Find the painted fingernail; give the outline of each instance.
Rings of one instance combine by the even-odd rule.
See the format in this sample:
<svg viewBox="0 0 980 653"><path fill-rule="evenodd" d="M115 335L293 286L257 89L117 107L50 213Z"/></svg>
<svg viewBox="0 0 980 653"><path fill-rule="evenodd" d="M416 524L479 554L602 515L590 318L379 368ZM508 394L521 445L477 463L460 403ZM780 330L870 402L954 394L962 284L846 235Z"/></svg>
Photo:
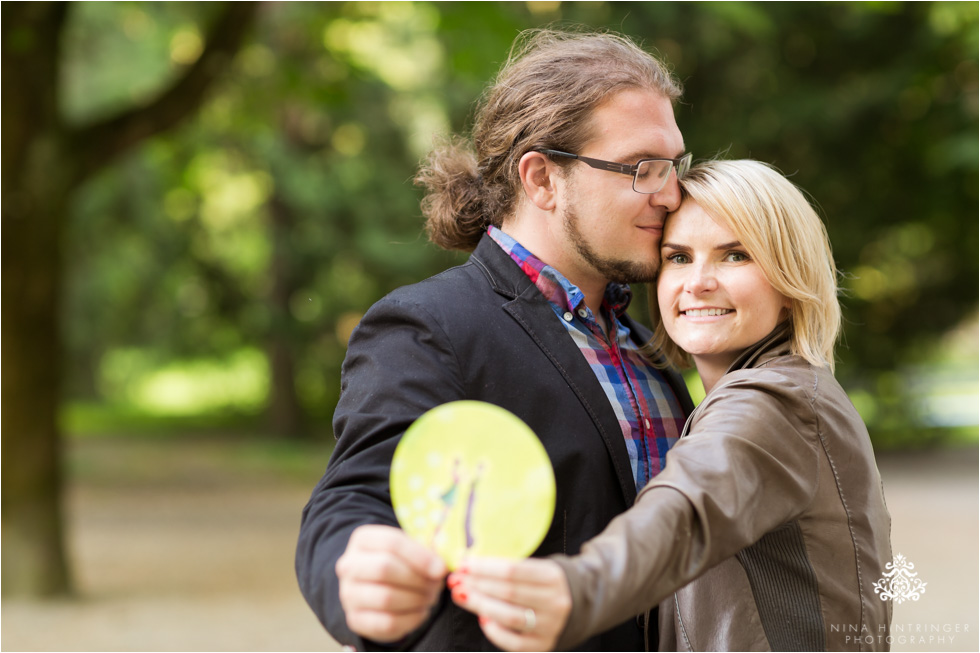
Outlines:
<svg viewBox="0 0 980 653"><path fill-rule="evenodd" d="M458 576L450 575L447 581L447 585L450 589L454 589L462 583L462 581Z"/></svg>
<svg viewBox="0 0 980 653"><path fill-rule="evenodd" d="M462 602L466 602L468 597L466 593L462 591L457 588L452 591L452 596L454 600Z"/></svg>
<svg viewBox="0 0 980 653"><path fill-rule="evenodd" d="M488 624L490 622L489 618L482 616L481 615L478 619L480 625L484 626Z"/></svg>

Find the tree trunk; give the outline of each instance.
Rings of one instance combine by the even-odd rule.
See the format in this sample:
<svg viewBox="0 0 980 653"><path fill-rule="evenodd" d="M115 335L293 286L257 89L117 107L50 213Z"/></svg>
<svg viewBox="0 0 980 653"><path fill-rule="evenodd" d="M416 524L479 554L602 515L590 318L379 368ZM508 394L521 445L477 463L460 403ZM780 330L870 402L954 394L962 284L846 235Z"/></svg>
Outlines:
<svg viewBox="0 0 980 653"><path fill-rule="evenodd" d="M61 293L61 271L59 257L61 233L59 218L65 207L42 201L43 189L26 187L20 210L10 210L4 193L2 273L3 312L2 347L5 356L2 380L3 413L2 466L3 481L2 500L2 595L51 595L67 593L69 586L68 568L62 546L61 451L57 420L61 383L61 352L58 315Z"/></svg>
<svg viewBox="0 0 980 653"><path fill-rule="evenodd" d="M69 593L69 570L63 546L62 461L58 424L62 357L58 315L61 296L60 219L65 207L42 200L43 189L24 187L26 200L19 211L10 209L4 192L2 275L3 311L2 348L5 355L2 380L3 413L2 466L3 481L2 498L2 595L47 596Z"/></svg>
<svg viewBox="0 0 980 653"><path fill-rule="evenodd" d="M61 453L57 419L61 382L61 345L58 316L61 297L61 258L62 220L73 171L63 149L64 137L58 116L57 88L59 40L67 9L59 3L3 4L3 42L2 65L4 140L2 158L2 349L6 357L2 370L2 407L4 415L2 441L2 595L44 596L68 593L70 583L63 542Z"/></svg>
<svg viewBox="0 0 980 653"><path fill-rule="evenodd" d="M2 595L7 596L48 596L70 594L71 585L64 545L61 442L58 423L63 361L60 321L62 282L62 239L73 192L81 182L142 141L173 126L200 106L208 87L234 55L255 12L253 3L228 3L213 26L200 59L152 103L123 112L107 120L74 131L66 128L59 112L58 89L60 41L69 3L30 2L2 4L2 116L4 124L2 158L2 323L0 345L6 357L2 370L2 410L4 414L2 437Z"/></svg>
<svg viewBox="0 0 980 653"><path fill-rule="evenodd" d="M289 304L295 289L295 275L290 264L288 243L293 223L291 209L278 194L272 197L269 203L269 222L273 246L270 267L271 282L270 303L273 317L269 342L269 356L271 375L270 400L267 411L269 426L274 434L289 437L300 436L306 419L297 395L295 380L294 323Z"/></svg>

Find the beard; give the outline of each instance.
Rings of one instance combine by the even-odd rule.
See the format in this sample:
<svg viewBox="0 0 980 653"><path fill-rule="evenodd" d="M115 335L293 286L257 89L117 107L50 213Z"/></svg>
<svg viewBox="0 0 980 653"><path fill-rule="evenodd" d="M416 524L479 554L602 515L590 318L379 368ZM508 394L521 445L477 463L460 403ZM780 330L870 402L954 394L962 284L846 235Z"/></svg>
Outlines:
<svg viewBox="0 0 980 653"><path fill-rule="evenodd" d="M621 284L653 282L656 278L659 267L659 259L652 251L648 261L634 261L604 256L594 249L579 229L580 218L573 208L566 208L563 212L563 227L566 234L576 251L590 266L610 281Z"/></svg>

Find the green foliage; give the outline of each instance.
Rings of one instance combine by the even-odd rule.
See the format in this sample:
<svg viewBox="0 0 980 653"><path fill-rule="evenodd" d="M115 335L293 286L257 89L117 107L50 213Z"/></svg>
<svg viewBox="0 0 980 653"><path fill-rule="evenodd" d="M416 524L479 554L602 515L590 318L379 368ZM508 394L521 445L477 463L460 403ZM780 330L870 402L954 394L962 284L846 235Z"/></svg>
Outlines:
<svg viewBox="0 0 980 653"><path fill-rule="evenodd" d="M426 243L412 176L434 135L467 130L475 100L501 63L520 29L562 21L625 32L666 57L686 87L676 115L694 156L752 157L775 164L811 195L826 220L843 278L846 330L838 374L863 408L880 445L921 437L921 412L908 399L924 365L951 351L940 339L961 324L975 324L977 307L977 7L975 3L460 3L275 3L265 7L251 40L195 120L144 147L87 184L75 208L68 240L67 334L71 367L69 395L133 404L136 389L177 360L181 369L283 346L290 352L299 402L314 419L328 420L339 392L339 370L349 332L363 311L385 293L465 259ZM68 114L81 120L151 96L196 56L211 7L197 3L77 3L69 14L62 93ZM107 383L116 360L135 350L156 364L121 384ZM254 410L258 401L231 394L230 405ZM975 335L965 352L976 357Z"/></svg>

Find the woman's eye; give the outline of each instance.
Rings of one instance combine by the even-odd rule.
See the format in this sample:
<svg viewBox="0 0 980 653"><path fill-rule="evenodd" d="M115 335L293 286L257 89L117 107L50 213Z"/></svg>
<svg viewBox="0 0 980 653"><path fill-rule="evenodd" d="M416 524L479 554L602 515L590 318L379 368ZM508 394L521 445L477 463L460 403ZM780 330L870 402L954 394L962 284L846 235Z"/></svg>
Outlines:
<svg viewBox="0 0 980 653"><path fill-rule="evenodd" d="M750 260L748 256L745 252L734 251L728 253L727 258L730 262L744 262Z"/></svg>
<svg viewBox="0 0 980 653"><path fill-rule="evenodd" d="M677 264L685 264L689 262L689 259L687 255L682 253L675 253L664 258L669 262Z"/></svg>

